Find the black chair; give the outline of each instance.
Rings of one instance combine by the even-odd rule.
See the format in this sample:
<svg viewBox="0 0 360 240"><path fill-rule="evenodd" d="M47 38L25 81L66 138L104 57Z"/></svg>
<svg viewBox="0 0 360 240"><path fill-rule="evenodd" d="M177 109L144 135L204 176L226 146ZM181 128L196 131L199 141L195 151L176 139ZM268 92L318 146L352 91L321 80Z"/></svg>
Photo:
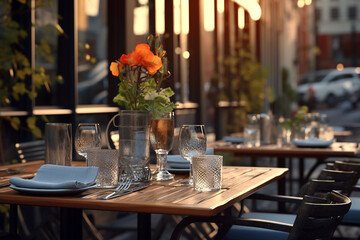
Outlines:
<svg viewBox="0 0 360 240"><path fill-rule="evenodd" d="M18 154L19 161L23 163L30 161L40 160L44 160L45 158L45 140L35 140L33 141L23 142L15 144L15 148Z"/></svg>
<svg viewBox="0 0 360 240"><path fill-rule="evenodd" d="M355 174L351 182L346 188L346 190L342 192L348 196L350 196L352 203L351 207L349 211L344 217L341 223L343 225L356 226L360 226L360 197L357 197L351 196L351 194L353 190L358 191L359 187L358 183L360 176L360 162L352 161L354 159L342 159L346 161L336 161L327 165L330 168L337 169L343 171L351 171L355 172Z"/></svg>
<svg viewBox="0 0 360 240"><path fill-rule="evenodd" d="M341 191L346 188L353 179L355 173L347 171L338 171L326 169L323 169L319 176L322 180L313 179L303 186L298 196L291 196L262 194L256 193L247 198L248 199L266 200L269 201L281 202L290 204L289 210L292 214L272 212L252 212L246 213L240 212L240 216L244 218L257 219L260 221L264 220L267 221L274 221L281 222L285 224L293 224L296 218L296 214L301 204L304 195L313 195L318 192L325 193L330 192L333 190L337 190ZM255 240L257 236L261 236L257 239L261 239L265 236L261 233L266 232L277 236L273 236L274 239L287 239L287 234L283 232L264 230L260 228L242 228L242 232L246 230L246 235L252 236ZM224 224L219 228L218 235L219 239L227 233L230 229L229 235L235 229L239 227L237 226L230 228L232 226Z"/></svg>
<svg viewBox="0 0 360 240"><path fill-rule="evenodd" d="M185 227L192 223L199 222L213 222L226 227L233 226L230 231L225 237L225 239L249 239L253 240L262 239L274 239L278 240L283 239L331 239L336 228L349 209L352 201L346 196L334 191L329 193L317 193L316 196L304 196L297 214L292 223L286 223L263 219L256 219L240 217L221 216L209 217L195 217L191 216L183 219L175 229L171 237L172 240L179 239L181 234ZM221 234L214 239L224 239ZM251 229L255 229L253 232Z"/></svg>

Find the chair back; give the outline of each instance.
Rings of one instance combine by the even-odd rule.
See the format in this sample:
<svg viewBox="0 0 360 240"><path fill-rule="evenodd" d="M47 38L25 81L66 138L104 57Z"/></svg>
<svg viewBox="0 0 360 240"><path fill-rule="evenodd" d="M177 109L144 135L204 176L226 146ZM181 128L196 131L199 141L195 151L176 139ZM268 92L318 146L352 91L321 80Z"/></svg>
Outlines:
<svg viewBox="0 0 360 240"><path fill-rule="evenodd" d="M24 163L30 161L40 160L44 160L45 158L45 140L36 140L32 141L24 142L14 144L17 152L20 162Z"/></svg>
<svg viewBox="0 0 360 240"><path fill-rule="evenodd" d="M343 170L339 170L335 168L337 170L327 169L323 169L320 173L318 177L319 180L334 180L335 182L339 182L342 184L342 188L332 189L335 190L340 190L342 194L346 195L347 197L351 193L353 185L354 185L354 178L357 178L357 172L353 171Z"/></svg>
<svg viewBox="0 0 360 240"><path fill-rule="evenodd" d="M311 196L305 195L292 228L289 235L288 239L294 240L297 239L305 239L309 240L314 239L332 239L333 233L343 217L348 211L352 201L346 196L333 191L329 193L316 194L318 196Z"/></svg>

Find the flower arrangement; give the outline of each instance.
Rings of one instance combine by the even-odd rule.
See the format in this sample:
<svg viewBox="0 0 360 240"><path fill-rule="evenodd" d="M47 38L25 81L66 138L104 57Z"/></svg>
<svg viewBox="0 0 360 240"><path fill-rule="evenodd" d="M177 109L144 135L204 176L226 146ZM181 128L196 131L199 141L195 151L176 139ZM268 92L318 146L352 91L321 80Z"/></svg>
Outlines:
<svg viewBox="0 0 360 240"><path fill-rule="evenodd" d="M120 59L111 63L110 68L112 75L119 77L120 81L118 85L118 94L114 97L113 101L119 105L129 110L136 110L149 111L152 115L153 118L158 118L169 112L173 111L176 104L170 101L170 97L174 95L173 91L170 87L163 89L161 86L162 82L170 76L170 73L167 68L167 63L166 52L160 42L160 37L151 35L147 39L147 44L138 44L133 52L127 55L123 54Z"/></svg>

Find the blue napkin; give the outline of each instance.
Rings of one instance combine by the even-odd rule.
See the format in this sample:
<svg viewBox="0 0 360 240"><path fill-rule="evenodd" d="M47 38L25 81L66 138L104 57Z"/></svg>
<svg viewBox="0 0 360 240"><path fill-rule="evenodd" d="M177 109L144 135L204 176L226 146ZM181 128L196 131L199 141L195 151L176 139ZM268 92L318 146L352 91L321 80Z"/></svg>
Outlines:
<svg viewBox="0 0 360 240"><path fill-rule="evenodd" d="M56 165L46 164L40 167L36 175L33 179L26 179L15 177L10 178L10 183L18 187L26 188L43 189L77 189L87 187L95 184L98 172L98 167L80 167L62 166Z"/></svg>
<svg viewBox="0 0 360 240"><path fill-rule="evenodd" d="M186 169L190 168L190 162L186 160L182 157L179 155L169 155L168 154L167 159L168 168L181 169ZM207 148L206 151L206 155L213 155L214 153L214 148Z"/></svg>

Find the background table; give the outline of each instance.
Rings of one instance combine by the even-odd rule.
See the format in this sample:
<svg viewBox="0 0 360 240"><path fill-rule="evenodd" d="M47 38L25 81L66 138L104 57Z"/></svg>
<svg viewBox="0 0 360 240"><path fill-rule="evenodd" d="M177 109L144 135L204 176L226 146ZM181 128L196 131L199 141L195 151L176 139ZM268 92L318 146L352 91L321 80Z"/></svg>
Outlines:
<svg viewBox="0 0 360 240"><path fill-rule="evenodd" d="M215 152L230 152L240 156L248 156L252 158L259 157L277 157L277 167L285 167L285 158L299 158L299 180L300 186L308 180L313 172L320 164L324 163L324 160L330 157L354 157L360 150L358 143L338 142L333 143L330 147L322 148L297 147L293 145L286 146L270 145L249 148L241 144L236 145L234 144L231 145L223 141L219 141L211 144ZM304 158L315 158L317 161L305 176L304 165ZM285 194L285 179L283 179L277 183L279 183L279 194ZM255 165L257 163L253 161Z"/></svg>
<svg viewBox="0 0 360 240"><path fill-rule="evenodd" d="M208 216L214 216L232 205L236 202L241 200L265 186L283 177L289 170L285 168L249 167L237 167L225 166L223 169L223 181L221 190L212 192L201 192L195 191L192 187L180 185L189 175L176 175L174 181L158 182L152 182L151 186L145 189L117 198L110 200L82 199L75 196L34 196L21 194L8 187L4 187L0 189L0 203L11 204L13 209L18 205L27 205L59 207L63 209L67 209L67 213L61 216L64 222L71 223L63 226L62 239L81 239L81 224L79 227L82 209L105 210L114 211L135 212L139 213L138 236L141 239L148 239L150 231L150 213L181 215ZM43 162L39 162L36 164L22 165L26 172L32 171L36 172ZM13 218L11 230L16 232L16 223ZM84 163L73 162L75 166L83 165ZM96 189L90 189L86 193L96 191ZM12 215L16 214L12 211Z"/></svg>

